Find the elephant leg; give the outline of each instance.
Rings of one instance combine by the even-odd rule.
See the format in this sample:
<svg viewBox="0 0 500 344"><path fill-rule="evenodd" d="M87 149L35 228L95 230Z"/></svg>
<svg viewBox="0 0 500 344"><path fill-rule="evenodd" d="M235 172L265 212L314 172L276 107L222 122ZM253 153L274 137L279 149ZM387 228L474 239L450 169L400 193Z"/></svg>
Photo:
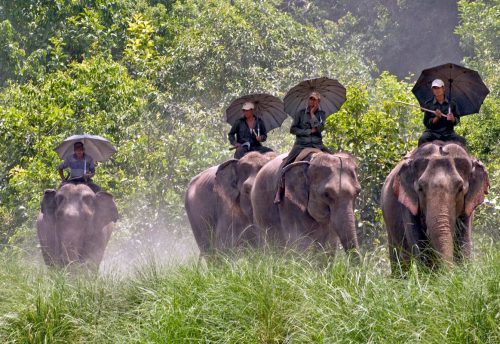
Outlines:
<svg viewBox="0 0 500 344"><path fill-rule="evenodd" d="M389 226L389 222L386 219L386 223L388 234L388 242L389 254L391 269L391 273L393 277L405 277L410 269L412 256L409 243L405 235L406 229L401 218L390 224L395 226Z"/></svg>
<svg viewBox="0 0 500 344"><path fill-rule="evenodd" d="M409 258L414 257L422 261L426 265L431 264L432 259L429 255L433 254L426 249L430 246L429 240L426 234L422 228L423 220L417 216L413 216L409 211L404 211L403 217L403 224L404 230L405 246L408 250Z"/></svg>
<svg viewBox="0 0 500 344"><path fill-rule="evenodd" d="M403 239L403 242L398 243L394 243L389 240L389 253L391 269L391 276L396 277L405 278L410 269L412 262L412 256L410 252L404 248L406 244L404 243L405 239Z"/></svg>
<svg viewBox="0 0 500 344"><path fill-rule="evenodd" d="M77 247L73 245L69 244L61 244L61 259L63 263L63 265L68 265L75 262L79 262L80 258Z"/></svg>
<svg viewBox="0 0 500 344"><path fill-rule="evenodd" d="M111 236L114 227L114 223L109 223L100 230L96 229L94 233L86 238L84 243L83 248L80 259L84 262L91 271L98 271L100 263L102 261L107 244Z"/></svg>
<svg viewBox="0 0 500 344"><path fill-rule="evenodd" d="M53 241L48 239L39 234L40 248L41 248L42 256L46 265L51 267L58 266L60 262L59 259L59 250L57 238L54 236Z"/></svg>
<svg viewBox="0 0 500 344"><path fill-rule="evenodd" d="M401 251L398 245L390 244L388 246L389 250L389 254L391 270L391 275L394 277L399 277L403 275L407 270L406 264L404 262L402 258Z"/></svg>
<svg viewBox="0 0 500 344"><path fill-rule="evenodd" d="M335 231L332 231L327 227L324 232L327 233L327 237L323 240L321 241L325 242L324 249L328 256L333 257L331 258L335 257L337 249L341 243L340 244L340 239Z"/></svg>
<svg viewBox="0 0 500 344"><path fill-rule="evenodd" d="M294 247L300 251L304 251L308 249L315 244L314 239L309 235L315 232L318 225L311 219L307 218L307 215L301 217L297 216L291 217L281 217L281 226L282 236L284 240L286 247Z"/></svg>
<svg viewBox="0 0 500 344"><path fill-rule="evenodd" d="M472 219L473 215L467 217L466 216L457 218L455 226L455 240L455 244L454 257L457 262L470 258L472 254Z"/></svg>
<svg viewBox="0 0 500 344"><path fill-rule="evenodd" d="M68 265L74 263L78 263L82 261L82 257L81 255L83 247L83 237L74 231L67 231L60 234L61 242L60 248L61 250L61 260L64 265Z"/></svg>

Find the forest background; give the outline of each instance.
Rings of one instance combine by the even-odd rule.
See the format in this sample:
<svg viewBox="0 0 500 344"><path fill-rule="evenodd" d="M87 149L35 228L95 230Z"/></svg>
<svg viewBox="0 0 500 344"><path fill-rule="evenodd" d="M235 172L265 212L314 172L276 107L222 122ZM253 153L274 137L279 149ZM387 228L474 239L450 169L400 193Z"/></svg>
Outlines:
<svg viewBox="0 0 500 344"><path fill-rule="evenodd" d="M379 204L380 190L385 177L406 152L412 149L423 129L421 112L417 109L401 106L394 101L417 103L410 90L421 69L448 62L460 63L479 71L490 91L479 114L465 117L456 131L468 139L470 153L485 163L490 177L491 189L475 220L476 234L498 241L499 215L500 123L499 72L500 2L496 0L470 1L403 1L387 0L291 1L215 0L183 1L161 0L96 0L90 1L52 0L14 1L0 0L0 249L37 246L34 222L44 190L58 186L57 166L61 162L53 148L71 134L86 133L102 135L114 143L119 150L110 161L98 164L95 182L114 195L122 216L113 240L136 238L152 245L162 245L151 234L161 231L180 236L188 233L183 206L183 194L190 179L199 172L232 157L227 140L228 125L224 119L224 109L232 99L252 92L266 92L282 97L288 89L303 79L326 75L337 79L347 87L347 100L339 112L327 119L325 142L334 151L348 151L358 158L362 191L357 204L358 236L367 250L385 242ZM288 120L281 128L270 133L266 144L280 153L288 151L293 142Z"/></svg>

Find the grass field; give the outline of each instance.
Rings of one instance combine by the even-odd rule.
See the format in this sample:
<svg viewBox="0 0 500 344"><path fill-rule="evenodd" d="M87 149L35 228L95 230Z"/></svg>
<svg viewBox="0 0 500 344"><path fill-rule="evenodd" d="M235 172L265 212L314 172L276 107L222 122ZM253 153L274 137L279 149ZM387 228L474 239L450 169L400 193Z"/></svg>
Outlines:
<svg viewBox="0 0 500 344"><path fill-rule="evenodd" d="M237 259L229 259L209 268L195 262L174 267L163 267L152 262L132 274L119 276L111 273L98 277L74 273L50 271L43 266L25 263L26 258L8 250L0 253L0 343L500 343L500 252L498 244L485 244L470 263L433 274L413 271L407 279L390 278L384 247L366 255L361 265L352 264L341 254L333 263L308 255L277 255L252 252Z"/></svg>

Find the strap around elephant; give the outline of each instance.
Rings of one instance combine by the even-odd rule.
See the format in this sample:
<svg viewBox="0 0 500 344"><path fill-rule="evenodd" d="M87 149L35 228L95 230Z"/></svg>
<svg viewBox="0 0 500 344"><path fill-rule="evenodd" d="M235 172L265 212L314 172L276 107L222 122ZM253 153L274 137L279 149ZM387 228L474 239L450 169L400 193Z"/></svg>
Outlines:
<svg viewBox="0 0 500 344"><path fill-rule="evenodd" d="M287 171L296 166L301 165L310 165L310 162L308 161L296 161L298 162L293 162L293 163L288 165L283 168L282 172L282 176L284 176L285 175Z"/></svg>

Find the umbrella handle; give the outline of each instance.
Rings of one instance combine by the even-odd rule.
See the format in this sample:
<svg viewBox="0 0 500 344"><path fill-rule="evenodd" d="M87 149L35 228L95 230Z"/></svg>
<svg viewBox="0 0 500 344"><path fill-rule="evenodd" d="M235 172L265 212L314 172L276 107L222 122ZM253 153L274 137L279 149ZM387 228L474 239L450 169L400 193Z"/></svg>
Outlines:
<svg viewBox="0 0 500 344"><path fill-rule="evenodd" d="M399 101L393 101L396 103L402 104L414 107L417 107L421 109L422 110L433 113L434 114L436 114L436 111L422 107L418 105L415 105L410 103Z"/></svg>

